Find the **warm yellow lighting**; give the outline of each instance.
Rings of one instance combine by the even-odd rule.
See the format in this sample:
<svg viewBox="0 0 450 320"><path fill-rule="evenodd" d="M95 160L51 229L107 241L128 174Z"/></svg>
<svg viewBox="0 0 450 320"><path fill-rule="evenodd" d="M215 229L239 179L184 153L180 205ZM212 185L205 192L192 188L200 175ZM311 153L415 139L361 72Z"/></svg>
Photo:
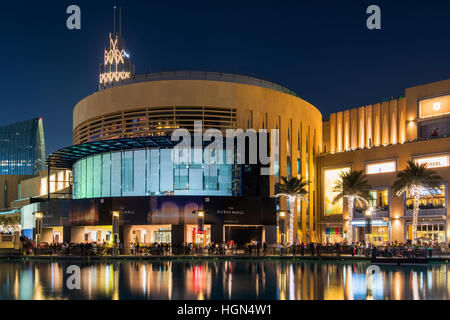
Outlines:
<svg viewBox="0 0 450 320"><path fill-rule="evenodd" d="M120 212L118 211L113 211L112 213L114 218L119 218L120 214Z"/></svg>
<svg viewBox="0 0 450 320"><path fill-rule="evenodd" d="M100 83L102 84L110 82L117 82L123 80L128 79L131 77L131 73L129 72L110 72L108 73L100 74Z"/></svg>
<svg viewBox="0 0 450 320"><path fill-rule="evenodd" d="M374 208L373 207L369 207L366 211L366 213L365 211L366 216L371 216L374 210Z"/></svg>
<svg viewBox="0 0 450 320"><path fill-rule="evenodd" d="M204 217L204 211L203 210L199 210L197 213L198 217Z"/></svg>
<svg viewBox="0 0 450 320"><path fill-rule="evenodd" d="M47 181L47 177L43 178L41 178L40 185L40 195L46 195L47 193L47 185L48 187Z"/></svg>
<svg viewBox="0 0 450 320"><path fill-rule="evenodd" d="M35 215L36 219L42 219L43 217L43 213L41 212L36 212Z"/></svg>
<svg viewBox="0 0 450 320"><path fill-rule="evenodd" d="M343 212L343 203L342 199L335 203L333 203L333 200L338 193L333 191L335 185L338 180L339 182L341 172L350 172L351 168L349 167L341 167L343 168L327 169L324 170L324 186L325 190L324 191L325 197L324 202L325 200L325 215L342 214Z"/></svg>
<svg viewBox="0 0 450 320"><path fill-rule="evenodd" d="M118 49L118 36L114 40L111 34L110 36L110 50L105 50L104 57L104 63L105 67L109 65L113 68L115 64L115 71L106 72L100 75L100 84L112 83L131 78L131 72L125 71L118 71L118 64L125 64L125 49Z"/></svg>
<svg viewBox="0 0 450 320"><path fill-rule="evenodd" d="M279 213L279 217L282 218L286 217L285 216L285 211L280 211Z"/></svg>
<svg viewBox="0 0 450 320"><path fill-rule="evenodd" d="M114 64L124 63L124 49L120 50L117 47L118 42L118 38L113 39L111 35L110 36L110 48L109 50L105 50L104 61L105 66L109 64L111 64L116 63Z"/></svg>

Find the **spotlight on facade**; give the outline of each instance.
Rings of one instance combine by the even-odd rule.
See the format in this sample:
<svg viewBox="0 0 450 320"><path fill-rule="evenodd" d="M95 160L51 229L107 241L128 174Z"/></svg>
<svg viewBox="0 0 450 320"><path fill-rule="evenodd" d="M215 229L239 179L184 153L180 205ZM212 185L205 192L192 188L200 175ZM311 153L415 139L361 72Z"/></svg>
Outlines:
<svg viewBox="0 0 450 320"><path fill-rule="evenodd" d="M43 217L43 213L41 212L35 212L35 215L36 219L42 219Z"/></svg>
<svg viewBox="0 0 450 320"><path fill-rule="evenodd" d="M289 211L285 210L280 210L279 213L279 217L281 218L285 218L287 213L289 213Z"/></svg>
<svg viewBox="0 0 450 320"><path fill-rule="evenodd" d="M197 216L201 218L205 216L205 211L203 210L194 210L193 209L192 214L197 214Z"/></svg>
<svg viewBox="0 0 450 320"><path fill-rule="evenodd" d="M369 207L365 212L365 215L368 216L372 216L374 209L373 207Z"/></svg>
<svg viewBox="0 0 450 320"><path fill-rule="evenodd" d="M198 217L204 217L204 213L205 214L203 210L199 210L197 213Z"/></svg>

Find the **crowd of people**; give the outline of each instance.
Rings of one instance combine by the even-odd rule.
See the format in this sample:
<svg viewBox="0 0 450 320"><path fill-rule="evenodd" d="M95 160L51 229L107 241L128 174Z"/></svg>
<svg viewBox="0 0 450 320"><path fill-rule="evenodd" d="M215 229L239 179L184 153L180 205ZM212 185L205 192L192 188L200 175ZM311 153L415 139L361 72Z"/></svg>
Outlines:
<svg viewBox="0 0 450 320"><path fill-rule="evenodd" d="M22 247L22 254L27 255L56 255L67 256L71 255L78 256L103 256L116 254L120 250L114 251L120 247L104 242L102 243L91 242L73 243L53 243L43 242L38 245L33 241L23 236L21 237Z"/></svg>
<svg viewBox="0 0 450 320"><path fill-rule="evenodd" d="M151 244L142 244L138 242L135 242L131 244L130 249L132 255L167 255L171 253L171 247L169 243L160 243L156 242Z"/></svg>
<svg viewBox="0 0 450 320"><path fill-rule="evenodd" d="M0 234L5 235L14 235L14 230L12 229L1 229Z"/></svg>
<svg viewBox="0 0 450 320"><path fill-rule="evenodd" d="M154 255L234 255L238 254L262 256L271 255L318 256L325 255L338 256L342 255L355 256L407 257L430 256L434 253L438 254L450 251L450 247L439 243L427 244L416 246L406 243L392 242L377 246L371 244L367 242L358 242L350 244L342 243L303 243L291 245L273 244L268 246L265 242L254 241L241 246L232 241L219 243L208 243L205 247L194 243L180 244L160 243L156 242L149 244L135 242L130 244L129 248L123 248L122 244L114 245L108 242L98 243L94 242L74 243L52 243L42 242L38 246L28 238L21 236L21 240L23 247L22 253L26 255L62 255L85 256L100 256L124 254L139 255L139 256Z"/></svg>

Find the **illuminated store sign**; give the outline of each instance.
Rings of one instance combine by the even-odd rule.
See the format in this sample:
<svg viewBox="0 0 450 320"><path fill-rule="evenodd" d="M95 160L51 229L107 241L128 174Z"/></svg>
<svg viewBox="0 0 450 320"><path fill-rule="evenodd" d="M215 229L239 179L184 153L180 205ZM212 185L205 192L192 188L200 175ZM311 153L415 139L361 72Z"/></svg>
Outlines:
<svg viewBox="0 0 450 320"><path fill-rule="evenodd" d="M427 165L427 168L433 168L448 167L449 165L449 155L439 155L441 156L424 157L415 159L416 164L420 165L424 163L428 164Z"/></svg>
<svg viewBox="0 0 450 320"><path fill-rule="evenodd" d="M351 167L341 167L343 168L327 169L324 170L324 185L325 215L343 214L343 202L341 198L338 202L334 204L332 203L337 194L337 193L332 191L339 180L341 172L349 172Z"/></svg>
<svg viewBox="0 0 450 320"><path fill-rule="evenodd" d="M366 174L370 175L371 174L387 173L396 171L396 161L394 160L392 161L385 162L371 163L366 165Z"/></svg>
<svg viewBox="0 0 450 320"><path fill-rule="evenodd" d="M442 116L450 113L450 95L446 95L448 96L444 96L433 98L421 100L419 103L419 110L420 118L428 118Z"/></svg>

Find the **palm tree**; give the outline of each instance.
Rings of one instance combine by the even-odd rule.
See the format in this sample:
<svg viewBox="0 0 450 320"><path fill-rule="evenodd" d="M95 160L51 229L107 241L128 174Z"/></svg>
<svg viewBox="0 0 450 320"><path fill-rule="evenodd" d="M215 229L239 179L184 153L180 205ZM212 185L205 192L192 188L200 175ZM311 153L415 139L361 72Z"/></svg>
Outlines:
<svg viewBox="0 0 450 320"><path fill-rule="evenodd" d="M333 192L337 193L332 203L334 204L344 198L348 199L348 218L349 222L348 237L348 243L351 244L353 240L352 233L352 223L355 201L361 206L367 205L371 199L370 192L370 186L363 171L350 171L348 172L341 172L339 175L340 179L336 183L334 187Z"/></svg>
<svg viewBox="0 0 450 320"><path fill-rule="evenodd" d="M307 194L308 195L307 187L310 182L304 181L302 177L293 177L289 178L285 177L282 177L282 183L277 184L278 193L275 197L286 196L289 202L290 209L289 218L289 233L290 245L293 245L294 241L293 237L294 221L294 217L295 207L297 199L305 201L307 204L308 200Z"/></svg>
<svg viewBox="0 0 450 320"><path fill-rule="evenodd" d="M397 178L392 187L393 192L399 197L405 193L411 195L414 199L412 234L412 244L415 244L417 240L417 229L419 209L419 203L421 192L426 191L433 195L439 191L442 178L434 171L427 168L427 163L417 164L412 161L408 161L405 169L397 173Z"/></svg>

